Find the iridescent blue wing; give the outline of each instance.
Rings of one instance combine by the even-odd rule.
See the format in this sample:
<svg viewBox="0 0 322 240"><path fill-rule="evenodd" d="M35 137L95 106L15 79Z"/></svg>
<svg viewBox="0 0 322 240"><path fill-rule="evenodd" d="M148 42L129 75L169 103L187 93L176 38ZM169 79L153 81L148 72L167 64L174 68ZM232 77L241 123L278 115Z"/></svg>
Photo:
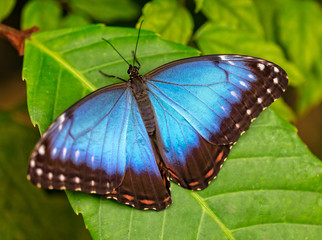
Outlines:
<svg viewBox="0 0 322 240"><path fill-rule="evenodd" d="M53 122L37 144L31 156L28 172L28 176L33 184L39 187L50 189L65 189L73 191L81 191L87 193L93 193L117 199L121 203L128 204L140 209L152 209L161 210L168 206L171 202L167 183L159 170L151 141L147 133L130 89L125 83L122 83L100 89L82 99L67 110Z"/></svg>
<svg viewBox="0 0 322 240"><path fill-rule="evenodd" d="M157 122L156 136L160 152L171 178L182 186L189 189L203 189L215 177L229 152L230 148L249 127L251 121L257 117L260 112L281 96L287 85L287 76L283 69L269 61L252 57L236 55L210 55L185 59L166 64L145 75L148 85L150 98L155 111Z"/></svg>

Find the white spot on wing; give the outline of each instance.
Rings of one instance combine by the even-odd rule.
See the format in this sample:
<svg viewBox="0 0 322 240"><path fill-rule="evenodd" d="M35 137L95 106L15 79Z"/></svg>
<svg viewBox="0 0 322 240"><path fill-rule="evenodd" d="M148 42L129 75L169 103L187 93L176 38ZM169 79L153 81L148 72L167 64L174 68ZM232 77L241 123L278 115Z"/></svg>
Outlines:
<svg viewBox="0 0 322 240"><path fill-rule="evenodd" d="M59 124L59 131L63 130L62 129L62 124Z"/></svg>
<svg viewBox="0 0 322 240"><path fill-rule="evenodd" d="M247 109L246 113L249 115L251 115L251 110L249 109Z"/></svg>
<svg viewBox="0 0 322 240"><path fill-rule="evenodd" d="M222 60L227 60L226 55L222 55L218 57L221 59Z"/></svg>
<svg viewBox="0 0 322 240"><path fill-rule="evenodd" d="M54 157L57 152L57 148L55 147L52 151L52 156Z"/></svg>
<svg viewBox="0 0 322 240"><path fill-rule="evenodd" d="M278 78L277 77L273 79L273 81L276 85L278 82Z"/></svg>
<svg viewBox="0 0 322 240"><path fill-rule="evenodd" d="M65 119L65 113L61 115L58 119L58 120L61 124Z"/></svg>
<svg viewBox="0 0 322 240"><path fill-rule="evenodd" d="M236 92L232 91L230 92L232 96L238 99L238 96Z"/></svg>
<svg viewBox="0 0 322 240"><path fill-rule="evenodd" d="M43 174L43 170L41 168L37 168L36 170L36 174L39 176L41 176Z"/></svg>
<svg viewBox="0 0 322 240"><path fill-rule="evenodd" d="M92 166L93 166L94 158L94 156L92 156L91 159Z"/></svg>
<svg viewBox="0 0 322 240"><path fill-rule="evenodd" d="M239 82L242 86L247 87L247 86L244 81L239 81Z"/></svg>
<svg viewBox="0 0 322 240"><path fill-rule="evenodd" d="M257 101L259 104L263 102L263 99L261 98L257 98Z"/></svg>
<svg viewBox="0 0 322 240"><path fill-rule="evenodd" d="M261 63L258 63L257 66L260 70L261 71L263 71L265 69L265 65Z"/></svg>
<svg viewBox="0 0 322 240"><path fill-rule="evenodd" d="M271 91L268 87L267 92L268 93L269 93L270 95Z"/></svg>
<svg viewBox="0 0 322 240"><path fill-rule="evenodd" d="M95 181L93 180L92 179L90 185L93 186L95 186Z"/></svg>
<svg viewBox="0 0 322 240"><path fill-rule="evenodd" d="M231 61L227 61L228 64L229 62L229 64L234 66L235 64L235 63Z"/></svg>
<svg viewBox="0 0 322 240"><path fill-rule="evenodd" d="M252 79L255 79L254 75L250 74L248 74L248 77Z"/></svg>
<svg viewBox="0 0 322 240"><path fill-rule="evenodd" d="M41 145L38 150L38 151L40 155L44 155L45 153L45 146L43 145Z"/></svg>
<svg viewBox="0 0 322 240"><path fill-rule="evenodd" d="M63 149L63 157L62 155L63 161L65 159L67 152L67 148L65 146Z"/></svg>
<svg viewBox="0 0 322 240"><path fill-rule="evenodd" d="M52 180L53 178L53 173L52 172L48 172L47 176L49 180Z"/></svg>
<svg viewBox="0 0 322 240"><path fill-rule="evenodd" d="M76 150L75 155L75 161L77 162L79 155L80 151L79 153L79 150Z"/></svg>
<svg viewBox="0 0 322 240"><path fill-rule="evenodd" d="M276 67L274 67L274 70L277 74L279 71L280 70Z"/></svg>
<svg viewBox="0 0 322 240"><path fill-rule="evenodd" d="M59 180L62 182L64 182L66 178L63 174L60 174L59 176Z"/></svg>
<svg viewBox="0 0 322 240"><path fill-rule="evenodd" d="M76 184L79 184L80 182L80 178L79 177L75 177L74 180Z"/></svg>
<svg viewBox="0 0 322 240"><path fill-rule="evenodd" d="M30 167L33 168L34 168L36 164L34 159L31 159L30 162Z"/></svg>

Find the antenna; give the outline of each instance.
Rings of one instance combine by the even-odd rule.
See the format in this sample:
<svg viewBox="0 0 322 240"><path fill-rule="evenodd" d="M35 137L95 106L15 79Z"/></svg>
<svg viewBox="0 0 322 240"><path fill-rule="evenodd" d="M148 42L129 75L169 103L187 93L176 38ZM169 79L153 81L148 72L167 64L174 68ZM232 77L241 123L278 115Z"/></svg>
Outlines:
<svg viewBox="0 0 322 240"><path fill-rule="evenodd" d="M130 64L128 62L119 52L109 41L104 38L101 39L103 40L109 44L119 55L130 67Z"/></svg>
<svg viewBox="0 0 322 240"><path fill-rule="evenodd" d="M142 20L140 24L139 31L138 30L138 35L136 45L134 53L133 65L134 65L136 57L137 48L139 39L140 33L142 26L144 20Z"/></svg>

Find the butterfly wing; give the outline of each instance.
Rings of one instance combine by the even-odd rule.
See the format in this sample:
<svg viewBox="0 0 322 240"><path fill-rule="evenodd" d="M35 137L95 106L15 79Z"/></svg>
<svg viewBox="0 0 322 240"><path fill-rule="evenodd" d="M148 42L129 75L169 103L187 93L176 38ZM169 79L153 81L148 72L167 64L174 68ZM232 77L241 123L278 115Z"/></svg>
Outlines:
<svg viewBox="0 0 322 240"><path fill-rule="evenodd" d="M163 209L171 203L168 186L160 172L153 152L154 150L144 126L135 101L131 92L125 83L122 83L100 89L79 101L57 118L43 135L33 151L29 164L28 175L32 183L39 187L50 189L65 189L73 191L81 191L87 193L94 193L115 198L120 202L134 206L139 209L152 208L159 210Z"/></svg>
<svg viewBox="0 0 322 240"><path fill-rule="evenodd" d="M258 116L260 112L281 96L287 85L287 76L283 69L269 61L252 57L236 55L210 55L179 60L162 66L145 75L152 104L155 110L157 122L157 129L156 133L160 152L170 175L175 182L188 189L204 189L218 172L231 147L248 128L252 120Z"/></svg>
<svg viewBox="0 0 322 240"><path fill-rule="evenodd" d="M149 137L143 121L140 114L136 101L132 95L132 100L131 111L129 119L127 133L126 150L127 160L126 171L123 178L122 185L110 193L108 197L116 198L119 202L132 205L133 207L144 210L151 209L159 211L164 209L172 203L169 190L170 184L166 179L162 166L157 166L161 164L153 139Z"/></svg>

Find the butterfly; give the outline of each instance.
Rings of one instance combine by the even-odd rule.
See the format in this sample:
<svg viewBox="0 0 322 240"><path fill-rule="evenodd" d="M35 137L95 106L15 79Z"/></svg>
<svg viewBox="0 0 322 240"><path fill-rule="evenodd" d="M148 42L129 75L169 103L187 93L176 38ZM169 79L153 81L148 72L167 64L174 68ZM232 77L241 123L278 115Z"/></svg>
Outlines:
<svg viewBox="0 0 322 240"><path fill-rule="evenodd" d="M231 148L259 114L264 109L281 96L288 84L288 77L284 70L276 64L260 58L240 55L210 55L187 58L168 63L153 70L142 77L139 73L140 65L134 54L133 64L129 64L128 73L129 77L128 81L119 78L122 82L98 89L77 102L58 117L44 133L31 154L27 178L39 188L78 191L105 196L139 209L151 209L160 211L172 204L169 179L186 189L195 190L205 189L218 173L228 155Z"/></svg>

